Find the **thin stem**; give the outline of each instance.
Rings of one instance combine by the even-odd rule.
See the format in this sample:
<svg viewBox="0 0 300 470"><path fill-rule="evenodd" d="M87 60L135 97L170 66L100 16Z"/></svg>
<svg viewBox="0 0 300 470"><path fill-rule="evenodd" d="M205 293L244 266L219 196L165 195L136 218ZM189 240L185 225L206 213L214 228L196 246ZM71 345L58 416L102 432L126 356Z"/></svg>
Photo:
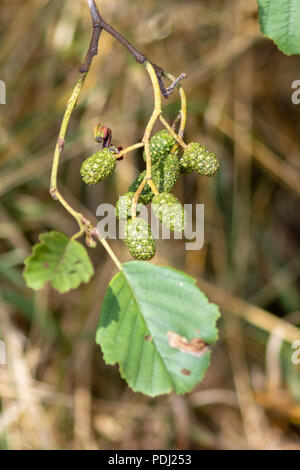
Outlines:
<svg viewBox="0 0 300 470"><path fill-rule="evenodd" d="M146 176L145 176L142 181L137 190L135 193L132 204L131 210L131 214L133 219L136 218L136 211L138 203L139 198L147 182L147 180Z"/></svg>
<svg viewBox="0 0 300 470"><path fill-rule="evenodd" d="M82 221L82 214L74 210L58 191L57 184L58 171L60 160L61 154L64 148L65 142L65 138L71 116L73 111L75 107L79 96L84 84L87 74L87 72L80 76L74 88L70 98L68 102L61 126L55 150L52 167L51 176L50 193L53 199L58 200L62 205L74 218L77 222L79 226L79 232L73 237L77 238L83 233L84 229L84 225Z"/></svg>
<svg viewBox="0 0 300 470"><path fill-rule="evenodd" d="M82 221L82 214L74 210L69 204L63 197L56 188L55 195L55 199L58 200L61 204L77 222L78 223L80 232L84 229L84 225ZM76 233L75 238L78 238Z"/></svg>
<svg viewBox="0 0 300 470"><path fill-rule="evenodd" d="M133 199L132 208L132 218L136 218L136 210L139 197L146 184L148 184L155 195L160 194L155 184L152 179L152 167L150 145L150 139L153 128L158 118L160 118L165 126L182 146L186 146L181 137L176 134L164 119L162 115L161 87L157 76L157 72L152 63L146 61L145 63L146 69L150 77L154 94L154 109L147 126L144 134L143 141L145 147L146 163L146 175L137 190ZM181 119L180 130L183 135L186 122L186 98L182 87L178 83L179 80L174 79L181 92ZM174 77L170 74L166 74L166 77L172 80Z"/></svg>
<svg viewBox="0 0 300 470"><path fill-rule="evenodd" d="M142 142L145 148L146 164L146 173L145 177L138 188L133 199L132 208L131 210L132 214L132 218L136 218L136 210L138 202L139 196L147 183L155 194L160 194L156 186L152 180L152 167L150 147L150 139L153 128L158 118L162 112L162 103L159 84L157 76L155 70L153 66L150 62L146 61L145 64L146 69L150 77L153 89L154 97L154 109L147 125L145 131Z"/></svg>
<svg viewBox="0 0 300 470"><path fill-rule="evenodd" d="M71 116L77 103L78 99L83 87L89 70L94 56L97 54L100 35L102 29L95 22L93 14L92 13L93 27L93 32L88 52L87 52L84 63L80 70L81 74L73 90L65 111L56 145L53 161L51 174L50 193L53 199L58 200L67 211L77 222L80 230L72 236L73 241L86 233L88 237L92 232L99 241L100 241L119 269L121 269L121 264L113 252L106 240L100 237L100 235L95 227L80 213L71 207L70 205L63 197L60 193L57 186L58 171L61 154L64 148L65 142L65 138L68 128Z"/></svg>
<svg viewBox="0 0 300 470"><path fill-rule="evenodd" d="M164 72L164 77L166 77L172 80L172 82L170 86L166 89L166 91L168 94L172 94L174 90L180 83L180 81L186 78L186 74L185 73L181 73L177 78L173 77L170 73Z"/></svg>
<svg viewBox="0 0 300 470"><path fill-rule="evenodd" d="M152 178L146 182L148 182L148 184L155 195L158 195L159 193L159 191L156 186L152 179Z"/></svg>
<svg viewBox="0 0 300 470"><path fill-rule="evenodd" d="M179 91L181 98L181 109L180 113L181 117L181 122L178 134L181 138L183 138L186 126L187 118L187 100L185 92L182 86L179 86Z"/></svg>
<svg viewBox="0 0 300 470"><path fill-rule="evenodd" d="M114 37L118 41L130 52L137 62L141 64L146 61L146 57L137 50L125 37L104 20L99 11L94 0L88 0L88 4L92 15L93 21L100 25L100 27Z"/></svg>
<svg viewBox="0 0 300 470"><path fill-rule="evenodd" d="M180 94L181 102L180 119L181 119L180 123L180 127L178 133L179 137L183 138L187 120L187 100L185 92L183 87L180 83L176 85L178 89ZM165 76L175 83L176 81L175 77L171 74L169 73L165 73Z"/></svg>
<svg viewBox="0 0 300 470"><path fill-rule="evenodd" d="M71 237L71 240L75 240L79 238L84 235L85 231L85 227L83 226L80 230Z"/></svg>
<svg viewBox="0 0 300 470"><path fill-rule="evenodd" d="M68 102L61 126L56 146L55 151L52 168L51 177L50 193L55 200L56 197L58 168L61 154L64 148L65 142L65 138L71 116L73 111L75 107L79 96L83 87L87 74L87 72L80 76L74 88L70 98Z"/></svg>
<svg viewBox="0 0 300 470"><path fill-rule="evenodd" d="M122 265L106 240L107 239L102 238L96 228L93 228L92 235L101 243L112 259L120 271L121 269L122 271Z"/></svg>
<svg viewBox="0 0 300 470"><path fill-rule="evenodd" d="M145 65L146 65L146 69L150 77L153 89L154 95L154 109L144 133L143 142L145 146L146 162L146 175L147 179L151 179L152 174L151 173L151 160L150 143L150 139L151 133L156 122L158 118L162 112L162 105L159 85L157 77L154 69L151 63L147 61Z"/></svg>
<svg viewBox="0 0 300 470"><path fill-rule="evenodd" d="M93 60L94 56L98 54L98 46L100 37L102 30L102 29L95 16L92 7L90 7L90 2L88 2L92 19L93 29L92 37L91 39L89 48L86 54L84 62L80 68L80 72L82 73L86 73L88 72Z"/></svg>
<svg viewBox="0 0 300 470"><path fill-rule="evenodd" d="M139 148L144 147L144 143L142 142L141 142L130 146L122 150L118 153L115 156L116 159L118 159L130 152L134 150Z"/></svg>
<svg viewBox="0 0 300 470"><path fill-rule="evenodd" d="M174 138L183 148L187 148L187 145L183 140L172 128L162 115L160 115L159 118L162 123L164 126L170 133Z"/></svg>

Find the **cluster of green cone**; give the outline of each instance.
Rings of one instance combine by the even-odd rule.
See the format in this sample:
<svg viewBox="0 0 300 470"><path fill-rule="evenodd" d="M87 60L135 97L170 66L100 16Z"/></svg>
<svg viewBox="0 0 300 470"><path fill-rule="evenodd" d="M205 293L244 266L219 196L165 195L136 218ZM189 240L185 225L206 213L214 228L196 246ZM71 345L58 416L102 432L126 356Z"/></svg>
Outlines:
<svg viewBox="0 0 300 470"><path fill-rule="evenodd" d="M185 215L184 210L177 198L171 194L181 174L187 174L194 171L203 176L212 176L216 174L220 165L218 158L205 147L198 143L191 143L184 149L181 159L175 138L166 130L162 130L154 135L150 142L150 148L152 167L152 179L160 194L155 195L147 183L139 196L139 203L135 209L138 216L142 204L146 205L151 202L153 211L157 218L171 231L182 231L185 226ZM119 198L115 209L117 218L127 221L125 227L126 243L132 256L139 260L148 260L154 257L156 248L150 227L143 218L131 218L134 195L145 177L146 171L143 171L128 188L128 192ZM85 160L82 164L80 172L83 180L86 184L93 185L108 177L115 170L116 162L114 153L109 148L105 148ZM144 151L144 160L146 158Z"/></svg>
<svg viewBox="0 0 300 470"><path fill-rule="evenodd" d="M175 196L171 194L178 180L181 173L185 174L195 171L204 176L213 176L218 170L220 164L216 156L203 146L197 143L191 143L185 149L181 158L174 138L166 129L154 134L150 142L150 148L152 167L152 179L160 194L155 195L149 185L145 185L139 197L139 203L145 205L151 202L153 213L170 231L182 231L185 226L185 213L183 207ZM127 193L120 197L116 205L116 214L119 219L128 220L125 227L126 243L132 256L139 260L148 260L154 257L156 248L150 227L144 219L140 218L131 219L133 198L146 174L144 170L133 182L129 187ZM136 210L137 216L140 211L140 204L138 204ZM143 157L145 161L145 151Z"/></svg>

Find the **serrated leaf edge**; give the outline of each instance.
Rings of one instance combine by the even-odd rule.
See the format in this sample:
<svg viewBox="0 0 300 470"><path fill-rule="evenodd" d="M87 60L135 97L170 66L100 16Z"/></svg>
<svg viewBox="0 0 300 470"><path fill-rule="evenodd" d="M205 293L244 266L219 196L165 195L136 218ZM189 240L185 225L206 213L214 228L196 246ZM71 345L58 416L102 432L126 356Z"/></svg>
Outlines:
<svg viewBox="0 0 300 470"><path fill-rule="evenodd" d="M154 339L152 339L155 344L156 351L161 359L171 383L174 385L162 393L151 393L147 392L147 396L155 397L168 394L173 391L178 395L184 395L191 392L196 386L204 378L211 363L211 350L207 351L203 357L207 356L208 361L206 369L193 388L187 391L177 392L174 383L173 379L166 366L163 357L161 356ZM215 313L213 321L213 325L215 329L215 338L212 342L212 344L216 342L219 337L217 325L217 322L221 315L219 308L216 304L212 303L197 285L197 280L193 277L172 267L166 266L160 266L158 267L165 268L170 271L179 272L184 275L189 282L197 286L209 304L215 308ZM118 365L119 372L121 376L135 393L140 393L144 394L146 393L129 384L121 364L119 360L109 361L106 354L102 349L100 344L98 341L98 329L96 335L96 342L101 349L104 361L107 365ZM140 305L135 296L123 269L114 276L110 282L111 283L118 275L123 274L129 286L131 292L139 310L139 314L142 318L143 323L145 324L146 330L150 331L143 315L140 313L141 309ZM137 263L149 264L149 263L138 261L131 261L123 265Z"/></svg>
<svg viewBox="0 0 300 470"><path fill-rule="evenodd" d="M32 289L36 291L43 289L49 282L52 287L56 290L61 293L65 293L78 288L81 283L87 284L90 279L86 280L88 281L81 280L77 285L70 289L58 289L54 288L52 283L52 279L47 280L41 284L41 287L35 288L28 284L26 276L25 276L28 265L30 262L36 255L37 250L41 247L46 244L46 237L52 234L57 234L64 237L68 240L68 244L66 245L65 252L66 252L68 247L71 242L77 243L80 247L84 248L80 243L75 240L71 239L62 233L57 231L52 231L48 232L44 232L39 234L39 238L40 242L35 244L32 248L32 252L24 261L25 268L23 272L23 276L25 280L27 287ZM94 269L87 252L86 253L90 262L91 272L91 277L94 273ZM63 258L65 255L63 253ZM61 260L58 262L61 263Z"/></svg>

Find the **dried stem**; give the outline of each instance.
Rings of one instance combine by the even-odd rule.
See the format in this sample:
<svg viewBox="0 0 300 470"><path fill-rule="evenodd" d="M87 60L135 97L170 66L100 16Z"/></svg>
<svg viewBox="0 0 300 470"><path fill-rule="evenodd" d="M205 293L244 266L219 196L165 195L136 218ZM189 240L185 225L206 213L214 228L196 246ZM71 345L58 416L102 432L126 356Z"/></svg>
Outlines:
<svg viewBox="0 0 300 470"><path fill-rule="evenodd" d="M149 62L146 56L139 51L119 32L104 20L100 13L94 0L87 0L91 13L93 20L93 24L100 28L100 32L104 30L111 35L125 47L129 51L136 61L137 63L142 64ZM160 90L164 97L167 98L172 94L175 88L181 80L185 78L186 74L181 74L176 80L175 78L173 83L166 89L163 81L163 78L167 76L164 70L159 66L155 64L151 63L152 66L156 75Z"/></svg>
<svg viewBox="0 0 300 470"><path fill-rule="evenodd" d="M101 26L97 21L94 10L93 9L91 5L90 7L90 2L87 3L89 3L92 20L93 30L92 37L91 39L89 48L85 57L84 63L82 65L79 70L82 73L86 73L88 72L93 60L94 56L98 54L98 47L100 36L102 31L102 27Z"/></svg>

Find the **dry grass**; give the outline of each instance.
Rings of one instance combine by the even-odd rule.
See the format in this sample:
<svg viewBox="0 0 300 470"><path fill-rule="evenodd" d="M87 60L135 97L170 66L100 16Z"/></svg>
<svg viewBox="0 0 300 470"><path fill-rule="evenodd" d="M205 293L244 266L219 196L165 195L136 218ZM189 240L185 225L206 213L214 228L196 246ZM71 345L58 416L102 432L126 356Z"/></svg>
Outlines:
<svg viewBox="0 0 300 470"><path fill-rule="evenodd" d="M0 367L0 447L12 449L94 449L205 449L241 449L252 448L300 449L300 368L291 364L291 341L300 337L299 253L298 244L300 229L299 209L300 175L298 128L300 108L291 103L291 83L300 76L298 57L285 57L259 33L255 0L189 0L101 1L102 14L158 63L174 74L188 73L185 83L189 99L188 141L201 140L220 156L223 171L210 182L192 175L181 179L175 192L183 202L205 204L205 247L200 251L185 252L182 241L160 242L156 261L176 266L195 276L210 299L219 303L223 314L220 339L214 350L212 364L203 383L185 397L170 396L151 399L131 392L120 378L117 369L105 366L93 338L105 289L115 269L102 248L92 253L96 274L91 284L61 297L48 289L36 294L25 287L21 274L23 260L41 232L55 228L71 235L75 224L48 195L51 160L61 117L90 37L90 18L84 1L34 0L10 0L1 5L0 39L0 78L7 83L7 106L1 105L0 150L0 337L7 343L8 365ZM100 202L115 202L142 167L138 154L120 163L113 182L88 190L80 183L79 172L81 161L95 150L91 128L98 120L112 128L115 144L126 146L136 142L141 136L152 106L151 91L143 68L136 65L124 50L104 33L100 43L100 54L94 63L85 89L73 118L61 169L61 189L77 208L82 204L92 216ZM175 96L165 103L169 118L174 118L179 103ZM113 247L123 260L130 259L121 242L114 242Z"/></svg>

